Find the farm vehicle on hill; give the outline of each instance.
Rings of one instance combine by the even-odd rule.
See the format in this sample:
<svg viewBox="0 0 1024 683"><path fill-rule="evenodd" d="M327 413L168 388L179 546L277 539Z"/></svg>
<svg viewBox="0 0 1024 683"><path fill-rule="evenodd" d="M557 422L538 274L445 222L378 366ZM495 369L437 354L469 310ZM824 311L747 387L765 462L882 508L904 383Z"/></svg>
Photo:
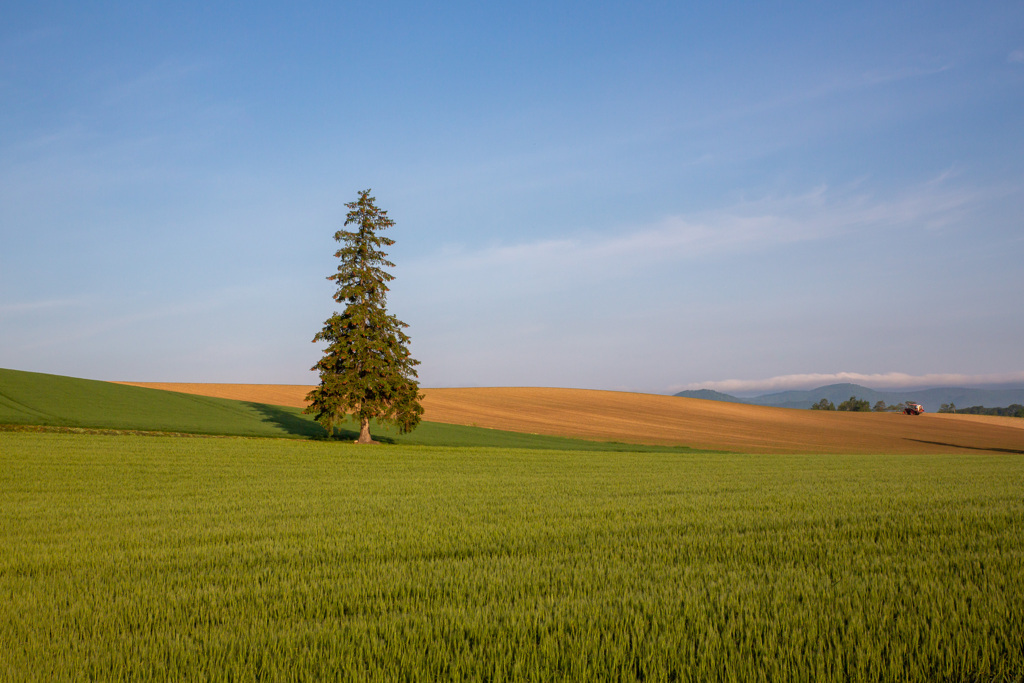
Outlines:
<svg viewBox="0 0 1024 683"><path fill-rule="evenodd" d="M908 415L919 415L925 412L924 408L921 404L910 401L907 401L904 406L903 410L903 414Z"/></svg>

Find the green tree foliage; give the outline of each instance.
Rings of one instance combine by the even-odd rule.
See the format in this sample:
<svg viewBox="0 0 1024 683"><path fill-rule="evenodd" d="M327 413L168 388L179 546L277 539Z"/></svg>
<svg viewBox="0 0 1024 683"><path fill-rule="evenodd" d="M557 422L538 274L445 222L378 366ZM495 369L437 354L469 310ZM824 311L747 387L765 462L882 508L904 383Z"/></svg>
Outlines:
<svg viewBox="0 0 1024 683"><path fill-rule="evenodd" d="M1017 404L1011 404L1011 406L987 408L983 406L975 406L964 408L956 408L955 412L962 414L989 415L999 416L1016 417L1024 418L1024 406Z"/></svg>
<svg viewBox="0 0 1024 683"><path fill-rule="evenodd" d="M859 399L852 395L848 400L841 402L837 408L839 411L862 412L870 412L870 404L867 400Z"/></svg>
<svg viewBox="0 0 1024 683"><path fill-rule="evenodd" d="M819 402L811 406L811 410L824 410L833 411L836 409L834 404L826 398L822 398Z"/></svg>
<svg viewBox="0 0 1024 683"><path fill-rule="evenodd" d="M872 408L872 411L877 412L887 412L888 408L884 400L878 400Z"/></svg>
<svg viewBox="0 0 1024 683"><path fill-rule="evenodd" d="M957 412L956 407L954 403L947 403L941 405L938 411L940 413L953 413Z"/></svg>
<svg viewBox="0 0 1024 683"><path fill-rule="evenodd" d="M346 305L342 314L334 313L315 336L313 342L328 342L323 357L312 369L319 372L320 384L306 396L310 404L306 409L331 434L349 413L360 423L359 443L372 443L368 424L372 418L392 423L403 432L411 431L419 424L423 411L415 367L419 362L411 357L408 347L410 339L403 330L408 326L386 311L387 284L395 278L384 269L394 267L383 250L395 242L377 233L395 225L386 212L378 208L369 190L361 191L357 200L345 205L349 209L344 226L355 226L352 231L338 230L333 237L343 245L335 254L340 263L335 274L327 277L339 286L333 298L337 303Z"/></svg>

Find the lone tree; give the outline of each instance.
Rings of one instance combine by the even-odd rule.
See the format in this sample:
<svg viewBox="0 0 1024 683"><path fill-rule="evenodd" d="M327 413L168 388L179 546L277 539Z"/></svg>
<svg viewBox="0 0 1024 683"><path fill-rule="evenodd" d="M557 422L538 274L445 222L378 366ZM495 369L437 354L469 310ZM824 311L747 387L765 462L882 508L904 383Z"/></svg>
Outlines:
<svg viewBox="0 0 1024 683"><path fill-rule="evenodd" d="M346 307L343 313L334 312L312 342L328 342L323 357L312 369L319 372L321 384L307 395L308 406L304 412L316 415L317 420L332 436L336 426L351 413L361 425L357 443L373 443L369 429L370 418L393 423L403 434L418 426L423 411L415 367L419 362L411 357L408 347L410 339L403 330L408 326L386 311L387 283L395 278L384 269L394 267L383 250L395 241L377 233L395 225L384 210L378 208L369 190L361 191L357 200L345 205L349 209L344 226L355 225L354 231L338 230L333 238L343 245L334 255L341 260L336 273L327 277L338 285L333 299Z"/></svg>

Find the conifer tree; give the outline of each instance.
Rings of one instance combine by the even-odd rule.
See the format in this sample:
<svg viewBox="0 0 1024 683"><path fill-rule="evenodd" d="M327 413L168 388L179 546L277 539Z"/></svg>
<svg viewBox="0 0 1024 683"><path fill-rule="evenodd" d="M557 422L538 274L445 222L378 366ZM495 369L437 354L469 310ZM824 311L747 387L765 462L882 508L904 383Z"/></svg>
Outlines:
<svg viewBox="0 0 1024 683"><path fill-rule="evenodd" d="M338 285L334 300L345 307L342 313L334 313L315 336L313 342L328 342L323 357L312 369L319 372L321 384L308 394L306 413L315 414L318 422L332 435L336 426L350 413L360 425L359 443L373 443L369 430L370 419L394 423L403 433L413 430L421 420L422 410L415 366L420 363L411 357L408 347L410 339L403 330L408 326L386 311L387 284L395 278L384 269L394 267L383 250L395 241L377 234L395 224L378 206L368 190L360 191L357 201L345 204L349 211L344 225L355 229L336 231L334 238L343 245L334 255L341 260L337 272L327 277Z"/></svg>

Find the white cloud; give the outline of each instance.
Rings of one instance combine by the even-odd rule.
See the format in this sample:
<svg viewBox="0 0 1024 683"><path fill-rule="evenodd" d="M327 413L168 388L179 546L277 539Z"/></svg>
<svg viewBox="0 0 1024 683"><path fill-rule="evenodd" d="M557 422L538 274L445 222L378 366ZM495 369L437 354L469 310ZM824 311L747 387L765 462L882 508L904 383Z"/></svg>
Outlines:
<svg viewBox="0 0 1024 683"><path fill-rule="evenodd" d="M866 374L849 372L784 375L760 380L745 380L735 379L695 383L672 388L672 391L705 389L738 394L757 394L781 391L809 389L837 383L855 383L875 389L920 388L939 386L972 386L1024 382L1024 372L977 375L946 373L915 375L896 373Z"/></svg>
<svg viewBox="0 0 1024 683"><path fill-rule="evenodd" d="M666 261L685 261L713 254L751 251L772 246L818 240L858 230L885 228L935 229L957 220L968 206L991 193L949 186L953 171L948 171L894 198L878 199L853 187L836 189L820 186L802 194L740 202L734 206L698 214L669 216L651 225L626 227L618 234L589 234L510 245L497 245L474 250L454 246L417 263L413 267L446 274L482 273L486 276L508 269L554 273L604 273L614 270L645 268Z"/></svg>

